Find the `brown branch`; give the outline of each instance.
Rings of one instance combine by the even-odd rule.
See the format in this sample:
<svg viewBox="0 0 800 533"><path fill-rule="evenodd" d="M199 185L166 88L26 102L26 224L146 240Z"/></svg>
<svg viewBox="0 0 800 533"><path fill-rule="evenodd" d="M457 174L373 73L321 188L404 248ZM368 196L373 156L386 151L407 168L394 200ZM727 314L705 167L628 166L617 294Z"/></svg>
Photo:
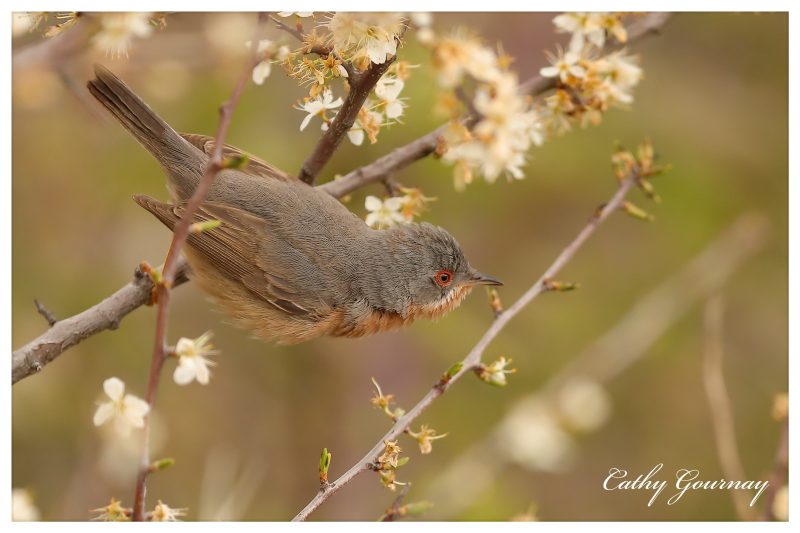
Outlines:
<svg viewBox="0 0 800 533"><path fill-rule="evenodd" d="M703 379L710 410L718 457L725 477L730 480L742 480L746 479L738 448L731 402L727 390L723 374L724 339L723 313L724 309L721 295L717 294L708 299L705 310L705 345L703 365ZM739 520L753 520L754 516L747 495L743 492L731 489L730 492Z"/></svg>
<svg viewBox="0 0 800 533"><path fill-rule="evenodd" d="M481 358L486 348L514 317L536 297L547 290L545 281L554 278L563 266L567 264L586 241L595 231L621 204L626 195L635 184L635 175L622 182L616 192L609 201L597 210L571 243L566 247L533 285L511 306L505 310L493 323L463 360L461 369L448 380L439 380L419 402L393 425L391 429L379 439L369 452L345 473L328 486L322 488L310 502L294 517L292 521L303 521L333 494L373 464L384 448L384 442L395 440L408 429L412 422L452 385L465 374L474 370L481 362Z"/></svg>
<svg viewBox="0 0 800 533"><path fill-rule="evenodd" d="M298 178L307 183L312 184L320 171L330 159L348 131L352 128L365 101L374 87L397 57L393 56L380 64L371 63L367 70L354 79L349 78L350 90L345 99L343 104L333 120L318 142L315 148L302 165Z"/></svg>
<svg viewBox="0 0 800 533"><path fill-rule="evenodd" d="M222 154L233 111L250 76L253 69L261 58L251 58L246 64L230 97L219 109L220 118L218 127L214 140L214 148L203 175L186 206L183 214L174 229L173 236L162 271L162 282L155 287L157 302L157 312L154 345L147 385L144 398L152 410L154 404L163 365L169 354L166 341L171 291L175 278L181 250L188 238L194 215L204 199L216 176L224 167ZM150 427L148 414L143 431L143 447L135 489L133 516L133 521L141 521L145 519L146 482L150 472L150 460L149 447Z"/></svg>
<svg viewBox="0 0 800 533"><path fill-rule="evenodd" d="M319 187L337 198L348 194L361 187L380 180L386 175L401 169L418 160L425 158L436 150L437 142L449 126L445 124L406 145L399 147L370 164L350 172L340 179L328 182ZM670 17L671 13L650 13L643 16L629 27L627 44L651 35L657 34ZM540 75L536 75L520 84L519 89L522 94L538 95L555 87L555 78L546 78ZM478 118L469 113L461 119L470 125L475 123ZM609 49L612 50L620 47L616 46Z"/></svg>
<svg viewBox="0 0 800 533"><path fill-rule="evenodd" d="M57 322L57 320L52 312L48 310L45 306L38 301L38 299L34 299L33 301L37 311L42 317L44 317L50 327L54 326Z"/></svg>
<svg viewBox="0 0 800 533"><path fill-rule="evenodd" d="M32 341L12 353L12 385L22 379L38 372L69 348L102 331L116 329L124 317L140 306L148 303L153 286L151 279L137 269L133 280L110 296L97 304L76 315L60 320L44 333ZM185 272L181 266L175 281L176 286L186 281Z"/></svg>

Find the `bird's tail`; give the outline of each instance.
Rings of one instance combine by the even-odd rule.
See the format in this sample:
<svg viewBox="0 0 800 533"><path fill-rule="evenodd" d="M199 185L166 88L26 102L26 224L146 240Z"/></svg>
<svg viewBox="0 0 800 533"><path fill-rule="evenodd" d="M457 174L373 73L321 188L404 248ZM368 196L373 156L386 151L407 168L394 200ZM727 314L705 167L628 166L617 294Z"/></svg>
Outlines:
<svg viewBox="0 0 800 533"><path fill-rule="evenodd" d="M109 70L97 63L94 67L96 77L87 83L88 90L165 168L174 170L175 165L186 165L188 159L201 157L201 153L184 139L146 104L121 80Z"/></svg>

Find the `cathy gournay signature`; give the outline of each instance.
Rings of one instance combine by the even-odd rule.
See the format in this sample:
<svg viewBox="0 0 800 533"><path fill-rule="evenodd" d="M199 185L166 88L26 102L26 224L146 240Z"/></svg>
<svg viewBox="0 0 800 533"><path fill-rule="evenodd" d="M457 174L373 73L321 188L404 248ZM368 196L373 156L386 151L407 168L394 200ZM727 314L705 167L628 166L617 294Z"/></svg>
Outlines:
<svg viewBox="0 0 800 533"><path fill-rule="evenodd" d="M689 491L707 490L716 491L738 490L755 491L750 503L751 508L769 485L768 481L742 480L728 480L722 479L706 480L700 479L700 470L681 468L675 472L674 491L667 501L667 505L672 505L676 503ZM652 491L653 493L647 505L651 507L668 485L668 481L654 478L663 469L663 462L653 467L649 473L641 474L634 478L624 469L612 467L603 483L603 488L608 491L627 490L639 490Z"/></svg>

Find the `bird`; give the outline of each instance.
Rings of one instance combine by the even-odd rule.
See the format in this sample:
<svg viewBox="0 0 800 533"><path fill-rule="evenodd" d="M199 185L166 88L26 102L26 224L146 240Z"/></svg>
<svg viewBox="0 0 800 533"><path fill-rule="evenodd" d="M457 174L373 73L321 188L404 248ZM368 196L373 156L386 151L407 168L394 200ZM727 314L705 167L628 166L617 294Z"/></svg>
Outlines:
<svg viewBox="0 0 800 533"><path fill-rule="evenodd" d="M438 319L457 307L474 287L503 285L498 279L473 269L455 238L443 228L427 223L403 223L384 229L373 229L332 196L247 153L247 164L242 168L225 168L218 173L192 222L221 221L216 228L190 234L183 252L190 268L189 277L238 325L262 340L291 345L324 336L357 337L404 327L419 318ZM94 66L95 78L86 83L90 93L158 162L166 173L170 203L144 195L134 195L134 200L173 232L214 151L215 138L206 135L178 133L111 71L99 64ZM223 156L241 158L246 154L234 146L224 145Z"/></svg>

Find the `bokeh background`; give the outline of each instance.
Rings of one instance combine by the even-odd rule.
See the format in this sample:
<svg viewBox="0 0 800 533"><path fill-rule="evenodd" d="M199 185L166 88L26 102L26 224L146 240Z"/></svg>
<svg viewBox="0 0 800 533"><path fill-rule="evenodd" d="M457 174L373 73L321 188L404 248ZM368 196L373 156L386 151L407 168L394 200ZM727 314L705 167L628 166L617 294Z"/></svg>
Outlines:
<svg viewBox="0 0 800 533"><path fill-rule="evenodd" d="M602 480L614 465L639 475L664 462L661 478L671 481L678 468L700 468L702 480L722 477L702 380L703 302L690 306L637 361L603 386L601 398L609 407L607 420L593 431L562 430L570 457L550 448L557 460L518 460L497 451L478 466L462 455L490 434L517 400L540 389L654 287L673 274L743 213L757 211L769 220L769 235L760 252L737 270L725 287L725 372L747 477L763 480L771 470L781 427L770 415L774 394L787 390L788 15L719 13L675 15L660 35L632 45L646 72L630 110L612 110L598 127L574 131L533 151L522 182L475 183L462 193L454 192L450 166L429 158L398 173L394 178L438 198L424 218L453 232L475 266L506 281L500 296L508 305L528 287L616 187L608 162L615 140L633 146L648 135L673 171L655 183L664 203L653 205L635 191L632 200L656 215L652 224L615 214L565 269L561 278L582 283L577 292L544 295L518 316L489 348L485 358L512 357L517 370L506 389L493 388L468 375L419 419L447 435L424 457L409 438L400 442L412 457L398 478L413 483L408 500L433 500L430 519L507 520L533 509L542 520L704 520L737 518L729 495L719 491L689 493L677 505L645 505L651 494L602 491ZM14 64L13 82L13 348L21 346L47 328L31 302L37 297L59 318L79 312L126 284L140 260L160 264L171 235L130 199L134 192L166 197L163 177L155 161L89 100L84 86L95 60L107 64L178 130L213 134L218 104L227 97L243 61L243 36L251 35L254 14L173 14L166 29L134 43L129 59L111 60L86 48L46 66L34 55ZM493 320L485 295L478 291L442 321L418 323L403 331L354 340L323 339L295 347L266 346L227 324L191 283L175 292L169 335L171 340L212 329L221 352L210 385L176 386L167 367L154 414L155 457L175 457L176 466L151 478L148 497L189 509L188 519L285 520L294 515L317 492L317 457L324 446L333 452L332 477L341 474L383 434L390 422L369 404L373 376L408 409L446 368L467 352ZM13 486L30 488L45 520L84 520L113 496L131 505L136 457L91 421L105 377L123 378L132 394L143 395L152 344L154 309L133 311L117 331L101 333L65 353L44 371L13 386ZM305 93L277 67L263 86L248 85L235 115L229 141L290 172L296 171L319 137L316 127L297 131L304 114L291 107ZM357 147L345 142L323 173L326 180L360 166L437 126L435 79L426 50L410 34L400 56L420 65L406 85L406 124L382 131L377 144ZM543 51L567 40L553 32L552 14L520 13L435 14L434 30L471 27L491 43L501 41L523 80L545 64ZM367 472L321 507L313 519L375 520L395 497ZM361 216L365 194L383 194L379 185L355 193L348 206ZM40 42L39 33L14 39L15 55ZM534 455L547 436L528 427ZM462 482L442 487L443 478L459 472ZM269 36L295 44L272 27Z"/></svg>

